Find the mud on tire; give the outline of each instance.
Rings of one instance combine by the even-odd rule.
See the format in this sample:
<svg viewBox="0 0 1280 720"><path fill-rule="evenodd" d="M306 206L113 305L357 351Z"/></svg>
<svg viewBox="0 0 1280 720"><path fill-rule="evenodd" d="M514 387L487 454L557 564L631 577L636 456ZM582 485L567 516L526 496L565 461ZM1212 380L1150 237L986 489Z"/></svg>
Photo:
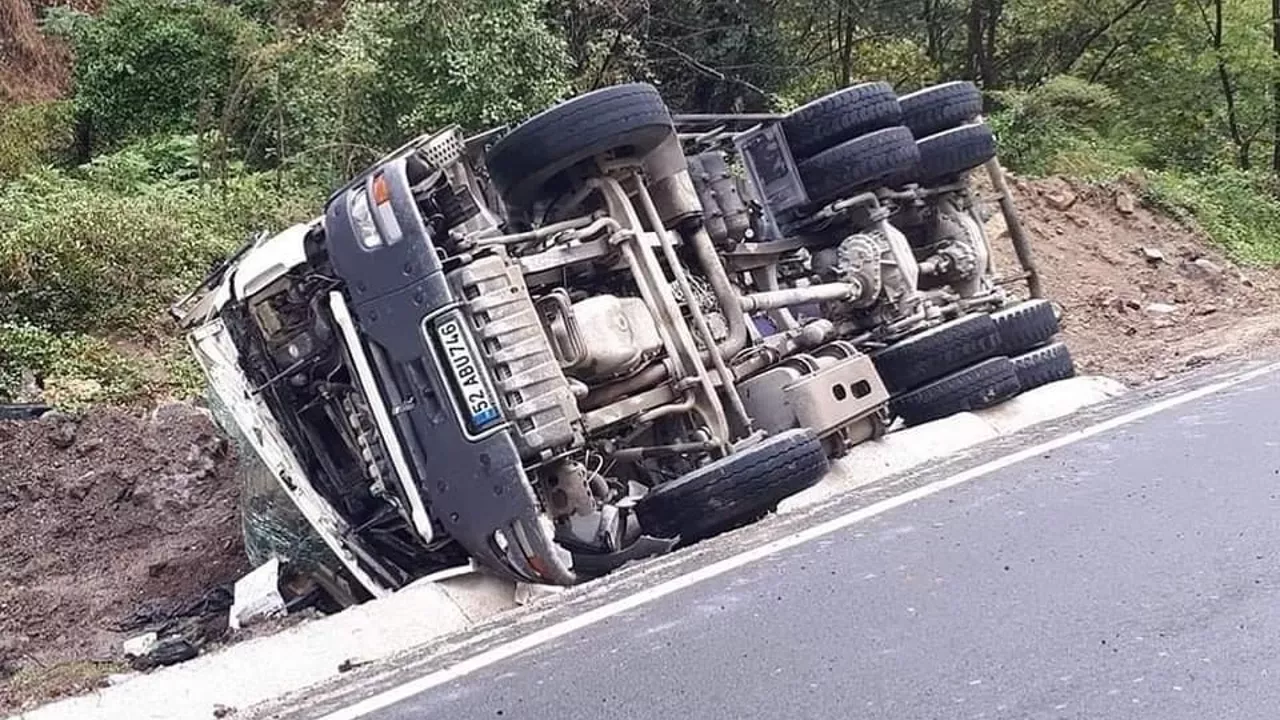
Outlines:
<svg viewBox="0 0 1280 720"><path fill-rule="evenodd" d="M1048 300L1036 299L1022 302L992 313L991 316L997 327L1001 338L1000 354L1012 357L1043 344L1059 332L1059 321L1052 305Z"/></svg>
<svg viewBox="0 0 1280 720"><path fill-rule="evenodd" d="M645 533L659 537L681 537L683 542L701 540L731 529L771 511L780 501L817 483L827 473L829 462L822 445L811 430L797 429L775 435L757 445L711 463L656 487L637 504L636 511Z"/></svg>
<svg viewBox="0 0 1280 720"><path fill-rule="evenodd" d="M506 202L515 207L526 207L535 201L543 190L567 169L596 155L615 150L627 150L642 156L657 147L674 129L668 108L654 87L643 82L604 88L576 97L536 115L513 129L489 150L485 160L494 186Z"/></svg>
<svg viewBox="0 0 1280 720"><path fill-rule="evenodd" d="M916 425L949 416L956 413L984 409L1016 396L1022 389L1013 362L1004 357L996 357L971 366L893 399L890 404L891 411L909 425Z"/></svg>
<svg viewBox="0 0 1280 720"><path fill-rule="evenodd" d="M905 392L964 367L998 354L1001 340L996 324L988 314L972 314L943 324L908 338L874 354L872 359L884 383L891 393Z"/></svg>
<svg viewBox="0 0 1280 720"><path fill-rule="evenodd" d="M884 128L900 124L901 110L897 96L889 83L874 82L852 86L815 100L789 113L782 121L782 127L793 156L796 161L810 157L821 151L858 136Z"/></svg>
<svg viewBox="0 0 1280 720"><path fill-rule="evenodd" d="M1011 358L1020 383L1024 391L1069 378L1075 376L1075 369L1072 357L1065 344L1060 342L1050 344L1027 353Z"/></svg>

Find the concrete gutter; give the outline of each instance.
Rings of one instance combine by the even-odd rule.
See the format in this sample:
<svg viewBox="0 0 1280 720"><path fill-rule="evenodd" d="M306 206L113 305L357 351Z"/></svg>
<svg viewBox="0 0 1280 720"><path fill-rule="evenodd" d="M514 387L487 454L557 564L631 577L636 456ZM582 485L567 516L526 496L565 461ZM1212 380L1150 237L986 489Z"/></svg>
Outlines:
<svg viewBox="0 0 1280 720"><path fill-rule="evenodd" d="M218 708L242 710L339 677L340 667L386 659L517 607L517 600L542 593L477 573L451 571L419 582L393 595L273 635L243 642L172 668L160 670L87 695L67 699L15 716L11 720L211 720ZM896 431L877 442L863 444L835 463L831 474L819 485L782 503L779 513L794 512L877 481L1042 422L1055 419L1124 393L1122 384L1104 377L1078 377L1033 390L997 407L975 413L963 413L919 427Z"/></svg>

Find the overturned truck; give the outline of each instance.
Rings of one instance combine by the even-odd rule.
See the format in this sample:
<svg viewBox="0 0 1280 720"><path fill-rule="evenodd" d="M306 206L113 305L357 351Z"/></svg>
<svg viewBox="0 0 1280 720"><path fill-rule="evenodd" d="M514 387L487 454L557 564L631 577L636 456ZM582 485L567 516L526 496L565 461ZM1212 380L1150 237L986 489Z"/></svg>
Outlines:
<svg viewBox="0 0 1280 720"><path fill-rule="evenodd" d="M900 98L883 82L840 90L784 116L672 116L658 92L646 83L610 87L569 100L519 125L465 138L456 127L416 138L332 194L321 218L246 244L176 308L229 430L243 440L298 516L338 561L325 586L350 601L383 594L444 568L472 561L513 581L568 585L750 522L824 477L831 458L883 433L897 417L910 424L987 405L1071 373L1069 354L1050 341L1058 322L1046 301L1011 302L995 269L969 171L995 161L995 144L974 86L957 82ZM1024 245L1022 279L1039 289Z"/></svg>

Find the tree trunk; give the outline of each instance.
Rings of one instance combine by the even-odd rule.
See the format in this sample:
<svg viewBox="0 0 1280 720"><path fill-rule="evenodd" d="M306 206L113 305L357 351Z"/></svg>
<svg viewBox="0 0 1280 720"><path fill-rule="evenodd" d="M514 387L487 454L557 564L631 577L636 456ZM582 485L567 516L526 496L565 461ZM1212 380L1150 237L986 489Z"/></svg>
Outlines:
<svg viewBox="0 0 1280 720"><path fill-rule="evenodd" d="M1272 164L1273 172L1280 175L1280 76L1277 76L1273 83L1272 89L1273 113L1273 153ZM1272 26L1273 56L1276 61L1280 63L1280 0L1272 0Z"/></svg>
<svg viewBox="0 0 1280 720"><path fill-rule="evenodd" d="M1224 42L1223 0L1214 0L1213 45L1217 59L1217 70L1222 86L1227 107L1229 131L1237 148L1238 162L1241 169L1248 170L1251 166L1249 142L1245 139L1241 130L1236 105L1235 89L1223 50Z"/></svg>
<svg viewBox="0 0 1280 720"><path fill-rule="evenodd" d="M967 58L967 72L969 79L977 81L986 89L999 88L995 59L998 22L1003 11L1003 0L971 0L968 11L966 52Z"/></svg>

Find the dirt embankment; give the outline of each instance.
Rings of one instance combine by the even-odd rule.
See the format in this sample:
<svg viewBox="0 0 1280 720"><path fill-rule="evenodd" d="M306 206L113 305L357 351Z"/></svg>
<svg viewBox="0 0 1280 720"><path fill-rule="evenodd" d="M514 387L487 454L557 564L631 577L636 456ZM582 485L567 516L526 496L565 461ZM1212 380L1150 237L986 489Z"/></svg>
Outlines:
<svg viewBox="0 0 1280 720"><path fill-rule="evenodd" d="M122 670L121 641L146 629L179 631L200 641L215 641L225 633L231 583L248 569L241 544L232 458L227 444L201 410L175 403L146 416L119 409L97 409L81 419L50 417L37 421L0 423L0 716L22 704L99 686L109 672Z"/></svg>
<svg viewBox="0 0 1280 720"><path fill-rule="evenodd" d="M1159 379L1222 357L1250 356L1280 347L1280 274L1273 269L1241 268L1222 255L1202 233L1141 204L1134 189L1122 184L1100 187L1058 179L1017 180L1011 186L1049 297L1063 308L1063 333L1081 372L1110 375L1133 385ZM990 224L1000 269L1007 275L1018 271L1001 217L997 214Z"/></svg>

